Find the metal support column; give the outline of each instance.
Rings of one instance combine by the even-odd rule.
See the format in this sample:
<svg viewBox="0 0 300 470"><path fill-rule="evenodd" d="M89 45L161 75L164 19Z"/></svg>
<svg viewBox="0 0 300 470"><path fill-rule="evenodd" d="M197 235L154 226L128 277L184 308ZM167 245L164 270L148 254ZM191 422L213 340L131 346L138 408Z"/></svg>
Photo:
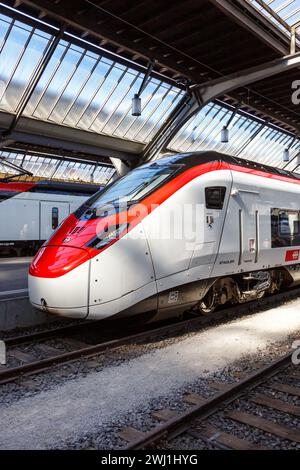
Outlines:
<svg viewBox="0 0 300 470"><path fill-rule="evenodd" d="M126 175L131 169L125 162L119 159L112 157L110 157L110 159L116 170L116 173L117 177L122 177Z"/></svg>
<svg viewBox="0 0 300 470"><path fill-rule="evenodd" d="M291 26L291 37L290 50L290 54L294 54L296 53L297 39L297 31L300 26L300 22L298 22Z"/></svg>

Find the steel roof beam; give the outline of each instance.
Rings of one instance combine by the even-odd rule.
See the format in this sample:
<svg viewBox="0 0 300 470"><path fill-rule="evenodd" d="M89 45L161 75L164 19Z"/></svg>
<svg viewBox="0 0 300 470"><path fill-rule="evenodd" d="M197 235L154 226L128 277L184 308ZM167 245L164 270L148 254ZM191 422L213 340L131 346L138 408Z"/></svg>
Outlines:
<svg viewBox="0 0 300 470"><path fill-rule="evenodd" d="M259 66L252 67L240 72L234 74L228 75L226 79L223 78L214 80L198 85L190 87L190 92L187 92L173 111L171 115L165 124L159 131L151 142L146 147L141 156L142 161L149 161L158 157L160 153L166 150L168 145L185 123L210 102L223 95L231 91L247 85L287 71L288 70L299 67L300 63L300 53L287 56L266 63Z"/></svg>
<svg viewBox="0 0 300 470"><path fill-rule="evenodd" d="M45 147L48 146L55 149L64 149L67 151L71 151L75 153L79 152L78 153L97 156L102 157L104 156L110 158L113 156L118 159L126 161L136 161L131 155L127 155L123 153L105 148L91 145L87 144L82 144L73 142L69 142L65 140L57 138L46 137L36 134L23 133L21 132L15 131L10 135L14 142L19 142L24 144L31 144L35 146L41 146ZM3 142L3 147L6 147L8 142L11 142L11 140Z"/></svg>
<svg viewBox="0 0 300 470"><path fill-rule="evenodd" d="M88 156L108 157L114 157L125 161L134 162L138 159L138 155L145 146L142 144L104 135L97 134L77 128L72 128L52 123L45 122L22 116L19 121L15 129L6 140L4 138L0 144L0 148L11 146L16 142L24 144L30 144L44 148L57 149L55 150L84 154ZM8 113L0 112L0 132L8 128L13 116Z"/></svg>
<svg viewBox="0 0 300 470"><path fill-rule="evenodd" d="M238 0L238 2L244 10L244 11L227 0L208 0L216 6L228 16L234 19L239 24L253 33L259 38L265 42L268 46L284 55L288 53L289 49L288 43L289 41L288 37L284 35L281 31L266 18L265 18L249 3L242 0ZM273 34L271 34L261 27L258 23L264 23L267 27L269 31L273 31ZM245 11L247 9L251 16L247 15ZM282 41L275 38L281 37ZM258 22L254 20L255 16Z"/></svg>
<svg viewBox="0 0 300 470"><path fill-rule="evenodd" d="M277 14L276 10L268 6L266 2L263 0L256 0L257 3L268 13L280 24L284 27L286 31L289 31L290 28L288 24L281 16Z"/></svg>
<svg viewBox="0 0 300 470"><path fill-rule="evenodd" d="M262 104L257 102L250 105L246 102L246 97L239 96L235 96L235 93L231 93L231 97L227 96L225 97L225 101L222 97L222 101L218 99L214 100L222 106L234 106L237 102L241 102L241 108L239 112L240 113L246 112L251 119L260 121L265 120L267 114L269 121L269 127L273 126L280 129L285 132L292 134L294 134L298 121L296 115L294 120L285 118L282 113L271 111L266 105L265 108Z"/></svg>
<svg viewBox="0 0 300 470"><path fill-rule="evenodd" d="M215 101L218 105L231 110L231 112L238 103L240 104L240 108L238 112L239 115L246 117L251 120L255 122L261 123L265 121L266 110L261 109L257 107L253 108L252 104L250 109L246 102L240 101L238 99L234 100L230 98L228 101L225 101L217 99ZM283 128L280 120L278 116L277 117L272 113L268 118L268 127L284 132L290 135L294 135L294 129L291 125L287 128ZM256 111L256 114L253 114L253 111Z"/></svg>

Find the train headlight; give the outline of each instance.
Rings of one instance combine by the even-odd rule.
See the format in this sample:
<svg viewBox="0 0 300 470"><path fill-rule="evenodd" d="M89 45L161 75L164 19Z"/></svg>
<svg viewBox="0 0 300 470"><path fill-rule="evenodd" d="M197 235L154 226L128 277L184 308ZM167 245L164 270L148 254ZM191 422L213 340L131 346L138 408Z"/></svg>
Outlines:
<svg viewBox="0 0 300 470"><path fill-rule="evenodd" d="M120 237L126 233L127 233L128 227L128 223L122 223L124 224L117 225L113 225L108 227L91 240L86 246L96 249L100 250L111 244L113 242L117 241Z"/></svg>

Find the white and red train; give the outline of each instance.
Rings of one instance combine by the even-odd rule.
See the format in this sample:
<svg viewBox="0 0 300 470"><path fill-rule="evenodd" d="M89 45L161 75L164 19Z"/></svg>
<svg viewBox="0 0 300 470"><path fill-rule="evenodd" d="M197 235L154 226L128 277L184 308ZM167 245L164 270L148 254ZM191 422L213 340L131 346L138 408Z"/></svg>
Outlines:
<svg viewBox="0 0 300 470"><path fill-rule="evenodd" d="M42 181L37 183L21 182L0 182L0 255L18 255L35 254L42 244L47 240L62 221L81 205L89 197L100 189L98 185Z"/></svg>
<svg viewBox="0 0 300 470"><path fill-rule="evenodd" d="M139 167L91 198L69 217L40 250L31 265L29 277L30 300L34 307L58 315L67 317L97 319L126 316L149 312L155 317L164 317L192 309L208 314L225 302L242 303L262 297L266 293L272 293L284 286L292 286L300 282L300 178L295 174L214 152L197 153L172 155Z"/></svg>

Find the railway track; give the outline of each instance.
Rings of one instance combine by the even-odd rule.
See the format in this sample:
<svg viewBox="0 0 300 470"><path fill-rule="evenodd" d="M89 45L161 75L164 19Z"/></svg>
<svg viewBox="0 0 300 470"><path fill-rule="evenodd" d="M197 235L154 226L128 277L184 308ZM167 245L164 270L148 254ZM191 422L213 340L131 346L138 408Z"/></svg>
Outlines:
<svg viewBox="0 0 300 470"><path fill-rule="evenodd" d="M282 398L278 399L264 393L260 389L261 384L265 389L275 392L279 392L285 395L300 398L300 368L292 367L292 351L283 357L258 369L248 376L231 385L215 382L210 383L213 389L220 390L208 399L198 394L190 393L183 398L189 406L186 412L179 413L169 409L165 409L152 413L153 418L163 424L159 424L148 432L143 432L134 428L126 428L121 431L120 437L128 443L125 450L135 450L158 446L163 443L165 447L171 441L179 436L188 435L195 439L199 439L216 448L236 450L265 450L265 447L247 439L239 437L233 432L224 431L224 426L218 427L218 413L222 412L227 420L246 425L252 429L262 431L278 438L292 442L300 446L300 430L295 428L277 423L252 412L240 411L238 399L242 398L261 407L278 411L290 417L295 416L300 418L300 407L290 403ZM285 378L274 382L275 376L280 376L286 370ZM295 378L295 384L291 385L290 380ZM226 411L230 404L230 410Z"/></svg>
<svg viewBox="0 0 300 470"><path fill-rule="evenodd" d="M192 330L198 331L201 327L220 322L225 319L245 314L260 309L274 306L281 302L299 297L300 293L300 287L259 300L244 304L225 308L207 316L189 317L181 321L175 320L171 323L160 325L142 325L137 328L125 329L118 327L117 333L112 321L109 328L101 327L106 323L98 322L94 323L88 322L66 326L46 331L37 332L32 334L6 339L8 361L6 366L0 366L0 384L12 382L31 375L49 371L56 366L69 364L75 361L100 355L126 345L139 344L154 338L158 339ZM93 336L100 325L100 334L90 342L89 335Z"/></svg>
<svg viewBox="0 0 300 470"><path fill-rule="evenodd" d="M46 329L39 331L35 331L31 333L22 334L5 338L4 339L7 347L11 347L18 346L50 339L55 338L59 336L63 336L80 333L82 329L87 327L92 323L89 321L80 321L74 324L68 325L63 325L58 327Z"/></svg>

